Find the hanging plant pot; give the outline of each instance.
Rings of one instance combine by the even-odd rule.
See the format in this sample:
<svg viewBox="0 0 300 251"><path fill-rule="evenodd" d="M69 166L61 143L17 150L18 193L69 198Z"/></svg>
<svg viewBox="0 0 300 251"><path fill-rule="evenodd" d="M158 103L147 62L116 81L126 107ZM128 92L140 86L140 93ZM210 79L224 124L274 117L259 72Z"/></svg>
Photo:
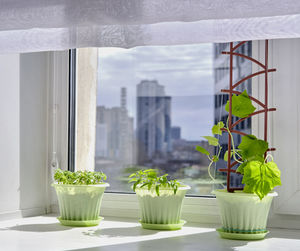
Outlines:
<svg viewBox="0 0 300 251"><path fill-rule="evenodd" d="M234 193L230 193L225 190L216 190L212 193L216 195L216 196L220 211L222 224L222 228L217 230L221 237L229 239L247 239L245 240L263 239L268 232L266 228L268 216L273 197L278 195L274 192L270 193L261 200L256 194L246 193L239 191L235 191Z"/></svg>
<svg viewBox="0 0 300 251"><path fill-rule="evenodd" d="M158 196L154 188L149 190L145 187L141 188L136 188L135 191L138 197L140 208L141 214L141 218L140 222L143 228L149 229L166 230L176 230L181 229L185 222L181 218L182 203L186 193L190 188L189 186L180 186L177 191L174 195L174 190L170 188L160 188L159 193L161 194Z"/></svg>
<svg viewBox="0 0 300 251"><path fill-rule="evenodd" d="M75 185L57 184L53 184L57 194L59 206L60 213L60 217L57 218L63 225L70 226L94 226L98 225L103 218L99 216L102 198L105 190L109 185L107 182L102 184L92 185Z"/></svg>

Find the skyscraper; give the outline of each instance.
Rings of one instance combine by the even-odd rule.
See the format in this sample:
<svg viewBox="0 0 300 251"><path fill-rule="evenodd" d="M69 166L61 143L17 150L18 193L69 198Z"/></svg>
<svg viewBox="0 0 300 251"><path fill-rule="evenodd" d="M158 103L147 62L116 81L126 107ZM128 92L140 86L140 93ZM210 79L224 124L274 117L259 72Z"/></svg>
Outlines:
<svg viewBox="0 0 300 251"><path fill-rule="evenodd" d="M134 129L133 118L129 116L126 106L126 88L122 87L121 90L120 107L107 108L103 106L97 106L97 123L96 127L97 129L96 152L96 157L100 157L119 161L125 164L135 164L134 149Z"/></svg>
<svg viewBox="0 0 300 251"><path fill-rule="evenodd" d="M171 151L171 97L165 95L165 91L164 86L160 85L156 80L148 81L150 80L142 80L137 86L137 122L138 160L141 165L146 161L151 159L156 156L157 157L163 156Z"/></svg>
<svg viewBox="0 0 300 251"><path fill-rule="evenodd" d="M172 128L171 126L171 136L172 140L177 140L181 139L181 127L177 126L173 126Z"/></svg>

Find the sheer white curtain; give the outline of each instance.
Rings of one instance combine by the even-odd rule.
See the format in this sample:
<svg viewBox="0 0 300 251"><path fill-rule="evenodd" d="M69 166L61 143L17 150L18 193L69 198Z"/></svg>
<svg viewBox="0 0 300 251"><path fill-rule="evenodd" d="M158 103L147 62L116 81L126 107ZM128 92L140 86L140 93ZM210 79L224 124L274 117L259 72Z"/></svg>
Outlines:
<svg viewBox="0 0 300 251"><path fill-rule="evenodd" d="M300 37L300 0L294 0L46 0L0 0L0 52L24 52L50 50L59 50L78 47L109 46L127 48L144 45L164 45L209 42L224 42L233 41Z"/></svg>

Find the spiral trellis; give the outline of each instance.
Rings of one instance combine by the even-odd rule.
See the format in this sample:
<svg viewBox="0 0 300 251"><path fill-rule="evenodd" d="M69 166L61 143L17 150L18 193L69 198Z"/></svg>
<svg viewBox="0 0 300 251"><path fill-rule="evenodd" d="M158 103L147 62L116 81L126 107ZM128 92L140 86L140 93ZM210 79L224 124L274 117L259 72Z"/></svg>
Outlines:
<svg viewBox="0 0 300 251"><path fill-rule="evenodd" d="M265 61L266 62L262 63L255 59L246 55L235 52L242 45L248 41L239 42L235 47L231 41L230 46L230 51L223 51L222 54L230 55L229 89L222 89L221 92L229 94L229 101L228 128L231 133L239 134L243 136L248 135L245 133L234 129L236 125L237 125L248 118L261 113L264 113L264 140L267 141L268 119L268 112L275 111L277 108L268 108L268 73L277 71L273 68L269 69L268 66L268 40L265 40ZM264 103L255 98L249 95L249 98L254 102L258 104L262 109L259 110L252 113L248 116L244 118L241 118L234 123L232 123L232 94L240 95L242 93L233 89L235 89L238 86L245 81L261 74L265 74L265 94ZM251 74L243 78L237 82L233 84L233 56L241 57L251 61L256 64L262 68L262 70ZM228 154L227 168L218 170L222 172L227 172L227 191L232 192L236 190L241 190L244 188L235 188L230 187L230 173L234 173L237 171L232 168L239 163L231 160L231 154ZM231 140L231 136L228 132L228 153L232 147ZM270 148L266 151L275 151L275 148ZM226 128L221 130L226 131ZM266 158L266 152L265 155Z"/></svg>

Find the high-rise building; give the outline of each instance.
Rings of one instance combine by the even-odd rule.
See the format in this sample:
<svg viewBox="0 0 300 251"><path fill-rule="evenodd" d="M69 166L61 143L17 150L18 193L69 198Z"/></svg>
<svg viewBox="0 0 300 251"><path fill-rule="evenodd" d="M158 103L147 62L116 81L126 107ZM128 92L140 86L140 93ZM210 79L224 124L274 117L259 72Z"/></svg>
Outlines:
<svg viewBox="0 0 300 251"><path fill-rule="evenodd" d="M177 126L173 126L172 128L171 126L171 136L172 140L177 140L181 139L181 127Z"/></svg>
<svg viewBox="0 0 300 251"><path fill-rule="evenodd" d="M226 125L228 114L225 110L225 106L229 98L228 94L221 93L221 89L229 89L229 56L221 54L222 51L229 51L229 43L215 43L214 46L214 58L213 62L214 66L215 98L214 110L215 110L214 116L215 124L222 120ZM233 56L233 82L235 83L248 75L252 74L252 62L241 57ZM248 118L234 128L237 130L242 131L248 134L251 133L251 118ZM236 52L249 56L253 55L252 54L252 47L251 40L237 49ZM220 137L219 141L222 147L221 157L224 157L223 156L228 147L228 137L227 133L223 133ZM235 90L242 92L246 89L248 94L251 94L251 79L248 80L239 85ZM237 187L241 186L241 182L242 176L238 175L232 173L231 182L231 186ZM217 165L217 169L227 167L227 162L220 158L220 160ZM235 146L239 145L241 141L241 135L233 134ZM239 118L233 116L233 123L237 121Z"/></svg>
<svg viewBox="0 0 300 251"><path fill-rule="evenodd" d="M135 164L134 149L134 125L133 118L129 116L126 106L126 88L122 88L121 91L120 107L107 108L103 106L97 106L97 123L96 127L97 129L96 152L96 157L101 157L119 161L125 164Z"/></svg>
<svg viewBox="0 0 300 251"><path fill-rule="evenodd" d="M108 155L108 146L107 135L108 137L107 130L107 125L103 123L96 123L96 154L95 152L96 157L107 157ZM99 108L100 109L101 109L100 107L98 108L97 106L97 112Z"/></svg>
<svg viewBox="0 0 300 251"><path fill-rule="evenodd" d="M138 161L141 165L146 161L151 159L156 156L158 158L166 154L171 151L171 97L165 95L165 91L164 86L160 85L156 80L151 81L147 80L142 80L137 86L137 125L138 157Z"/></svg>
<svg viewBox="0 0 300 251"><path fill-rule="evenodd" d="M122 87L121 89L121 93L120 102L122 104L120 104L123 109L127 109L127 91L126 87Z"/></svg>

